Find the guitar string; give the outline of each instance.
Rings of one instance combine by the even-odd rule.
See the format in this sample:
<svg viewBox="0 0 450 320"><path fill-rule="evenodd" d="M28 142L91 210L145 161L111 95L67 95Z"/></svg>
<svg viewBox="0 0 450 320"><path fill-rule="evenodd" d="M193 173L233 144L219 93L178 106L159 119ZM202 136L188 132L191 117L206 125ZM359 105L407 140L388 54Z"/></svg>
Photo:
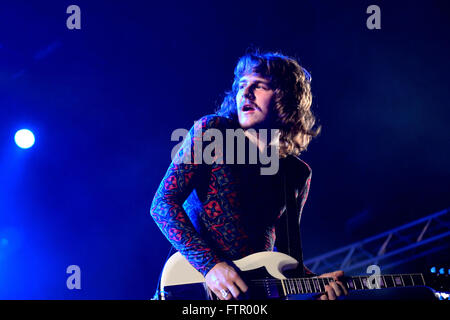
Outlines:
<svg viewBox="0 0 450 320"><path fill-rule="evenodd" d="M274 278L260 279L251 279L251 281L280 281L284 280L285 281L292 280L296 281L300 280L301 281L305 281L315 279L317 280L322 279L330 281L334 281L334 279L333 278L325 277L310 277L308 278L294 278L278 279ZM388 274L378 275L381 277L393 277L398 276L402 277L409 276L421 276L424 274L418 273L412 273L410 274ZM368 278L371 276L369 275L365 276L361 275L357 276L349 276L345 278L347 279L360 278Z"/></svg>
<svg viewBox="0 0 450 320"><path fill-rule="evenodd" d="M305 287L298 287L298 283L292 283L293 287L288 283L285 285L289 285L289 291L295 292L302 293L322 293L327 292L322 288L320 283L317 283L318 287L310 283L308 287L304 282ZM264 287L268 285L273 285L274 282L281 285L282 280L289 280L287 279L254 279L252 284L252 286L259 287ZM358 290L362 290L369 289L364 285L359 288L357 287L351 289ZM419 274L410 274L413 275L421 275ZM404 274L397 276L405 276ZM402 285L406 287L410 285ZM382 275L385 276L392 276L390 275ZM360 277L367 277L365 276L357 276ZM357 278L356 276L352 278ZM311 279L310 277L306 279ZM323 277L319 279L324 279ZM328 278L332 280L332 278ZM297 278L300 279L302 278ZM398 285L393 285L396 286ZM374 289L376 288L371 288Z"/></svg>
<svg viewBox="0 0 450 320"><path fill-rule="evenodd" d="M335 280L332 278L326 278L312 277L310 278L299 278L277 279L270 278L264 279L251 279L250 281L254 282L255 283L261 283L261 285L272 282L273 283L281 284L281 281L306 281L311 282L311 280L321 281L320 280L320 279L324 280L328 280L328 282L333 281ZM379 276L382 277L392 277L419 276L423 276L423 274L419 273L409 273L407 274L384 274ZM359 279L358 280L366 278L367 279L371 276L352 276L346 278L347 282L349 280Z"/></svg>

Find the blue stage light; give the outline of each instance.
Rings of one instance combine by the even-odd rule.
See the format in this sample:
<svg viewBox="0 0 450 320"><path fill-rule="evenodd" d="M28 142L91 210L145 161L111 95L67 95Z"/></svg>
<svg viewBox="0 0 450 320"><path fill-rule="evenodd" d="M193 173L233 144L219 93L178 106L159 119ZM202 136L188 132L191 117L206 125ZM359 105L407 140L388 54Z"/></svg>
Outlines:
<svg viewBox="0 0 450 320"><path fill-rule="evenodd" d="M440 274L444 274L445 273L444 268L441 268L439 271Z"/></svg>
<svg viewBox="0 0 450 320"><path fill-rule="evenodd" d="M35 142L35 137L33 133L30 130L26 129L20 129L22 130L17 131L14 137L15 142L17 146L23 149L27 149L33 146Z"/></svg>
<svg viewBox="0 0 450 320"><path fill-rule="evenodd" d="M431 273L436 273L436 267L433 267L430 269Z"/></svg>

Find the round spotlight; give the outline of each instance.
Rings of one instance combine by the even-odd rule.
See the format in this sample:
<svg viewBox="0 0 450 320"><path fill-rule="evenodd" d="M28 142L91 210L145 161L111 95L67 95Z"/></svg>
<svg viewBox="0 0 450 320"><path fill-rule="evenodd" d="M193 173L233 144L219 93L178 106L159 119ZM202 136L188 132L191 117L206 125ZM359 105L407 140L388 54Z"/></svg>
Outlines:
<svg viewBox="0 0 450 320"><path fill-rule="evenodd" d="M33 133L30 130L26 129L22 129L18 131L17 131L14 138L15 142L17 146L23 149L27 149L33 146L35 142L35 138Z"/></svg>

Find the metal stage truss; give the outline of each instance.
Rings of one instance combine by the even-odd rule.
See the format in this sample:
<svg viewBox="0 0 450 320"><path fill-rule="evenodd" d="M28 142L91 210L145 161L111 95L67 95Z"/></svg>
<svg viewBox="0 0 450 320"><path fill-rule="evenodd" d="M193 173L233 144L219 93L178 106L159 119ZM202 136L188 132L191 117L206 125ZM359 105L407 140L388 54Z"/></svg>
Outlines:
<svg viewBox="0 0 450 320"><path fill-rule="evenodd" d="M320 274L334 270L343 270L347 274L366 272L367 267L374 264L379 265L385 270L441 251L448 252L450 231L450 208L441 211L377 235L304 261L305 265L309 267L315 274Z"/></svg>

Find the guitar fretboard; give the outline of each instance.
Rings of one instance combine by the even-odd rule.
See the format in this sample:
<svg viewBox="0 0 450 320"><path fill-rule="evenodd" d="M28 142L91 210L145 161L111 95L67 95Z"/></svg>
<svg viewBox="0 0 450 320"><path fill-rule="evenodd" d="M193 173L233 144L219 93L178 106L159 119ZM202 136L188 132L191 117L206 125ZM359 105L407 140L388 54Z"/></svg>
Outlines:
<svg viewBox="0 0 450 320"><path fill-rule="evenodd" d="M344 282L347 288L351 290L362 290L382 288L404 287L413 286L422 286L426 285L423 275L419 272L414 274L409 274L361 276L345 277ZM326 291L324 287L334 281L332 278L326 278L312 277L310 278L292 278L279 280L285 295L316 293L323 293ZM275 279L267 280L268 281L272 281Z"/></svg>

